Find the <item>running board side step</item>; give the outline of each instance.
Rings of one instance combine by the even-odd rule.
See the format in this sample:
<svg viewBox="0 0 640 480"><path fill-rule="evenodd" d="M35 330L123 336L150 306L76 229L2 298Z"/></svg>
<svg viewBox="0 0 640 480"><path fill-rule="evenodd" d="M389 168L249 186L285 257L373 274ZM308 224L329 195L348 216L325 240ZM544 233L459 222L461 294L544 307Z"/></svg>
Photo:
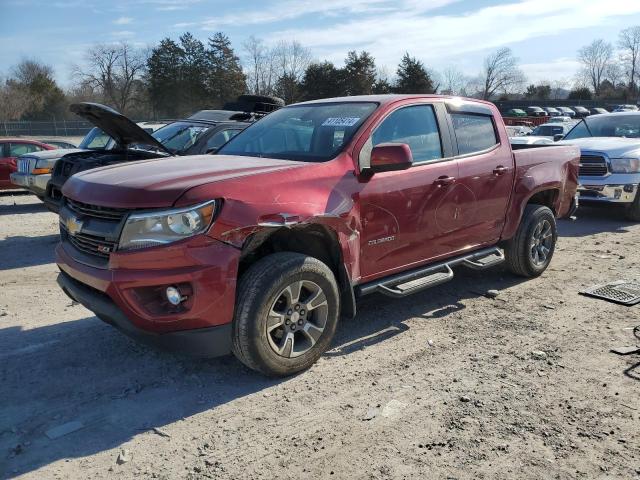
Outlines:
<svg viewBox="0 0 640 480"><path fill-rule="evenodd" d="M389 276L382 279L367 283L356 287L356 295L361 296L376 292L395 298L402 298L407 296L450 281L454 276L453 267L461 265L477 270L482 270L502 263L505 259L503 251L496 247L491 247L427 266Z"/></svg>

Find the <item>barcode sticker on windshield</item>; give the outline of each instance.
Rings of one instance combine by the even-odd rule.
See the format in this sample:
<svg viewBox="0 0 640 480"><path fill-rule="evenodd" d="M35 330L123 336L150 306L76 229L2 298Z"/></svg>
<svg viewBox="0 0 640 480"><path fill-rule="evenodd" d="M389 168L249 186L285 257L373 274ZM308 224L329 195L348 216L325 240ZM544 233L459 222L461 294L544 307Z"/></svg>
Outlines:
<svg viewBox="0 0 640 480"><path fill-rule="evenodd" d="M328 118L323 122L322 126L345 127L351 127L358 123L358 121L361 119L357 117L331 117L333 118Z"/></svg>

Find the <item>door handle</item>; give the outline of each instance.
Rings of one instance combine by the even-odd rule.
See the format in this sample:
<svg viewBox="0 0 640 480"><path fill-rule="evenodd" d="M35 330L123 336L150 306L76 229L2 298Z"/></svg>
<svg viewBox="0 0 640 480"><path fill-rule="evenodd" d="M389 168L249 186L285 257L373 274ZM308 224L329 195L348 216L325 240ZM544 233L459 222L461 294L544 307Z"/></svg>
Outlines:
<svg viewBox="0 0 640 480"><path fill-rule="evenodd" d="M505 167L501 165L498 165L493 171L494 174L498 176L503 175L506 173L507 173L508 169Z"/></svg>
<svg viewBox="0 0 640 480"><path fill-rule="evenodd" d="M434 184L439 187L447 186L455 182L455 177L447 176L440 176L435 180Z"/></svg>

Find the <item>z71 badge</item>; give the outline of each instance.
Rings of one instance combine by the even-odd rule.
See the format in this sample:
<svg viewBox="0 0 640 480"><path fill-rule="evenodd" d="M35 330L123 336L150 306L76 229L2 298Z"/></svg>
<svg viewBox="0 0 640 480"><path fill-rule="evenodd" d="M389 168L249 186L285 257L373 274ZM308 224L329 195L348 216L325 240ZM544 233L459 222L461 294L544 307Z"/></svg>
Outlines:
<svg viewBox="0 0 640 480"><path fill-rule="evenodd" d="M389 242L395 240L395 235L391 236L385 237L379 239L371 240L367 244L371 246Z"/></svg>

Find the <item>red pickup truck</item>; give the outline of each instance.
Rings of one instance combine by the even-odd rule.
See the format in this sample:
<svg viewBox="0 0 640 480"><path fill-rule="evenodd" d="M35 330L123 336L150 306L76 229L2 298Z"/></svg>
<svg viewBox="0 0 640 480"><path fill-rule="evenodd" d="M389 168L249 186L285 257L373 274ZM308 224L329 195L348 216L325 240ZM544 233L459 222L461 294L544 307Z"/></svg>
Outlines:
<svg viewBox="0 0 640 480"><path fill-rule="evenodd" d="M547 146L512 150L497 107L487 102L440 96L383 95L329 99L297 104L278 110L247 128L221 148L218 155L157 159L101 168L75 175L63 186L63 205L60 211L61 239L56 251L61 289L102 319L134 337L202 357L234 353L245 365L269 375L288 375L310 367L329 346L341 315L354 316L357 297L377 292L397 299L452 279L455 266L484 269L505 261L511 272L528 277L540 275L550 263L556 242L556 218L571 215L575 205L580 149L572 146Z"/></svg>

